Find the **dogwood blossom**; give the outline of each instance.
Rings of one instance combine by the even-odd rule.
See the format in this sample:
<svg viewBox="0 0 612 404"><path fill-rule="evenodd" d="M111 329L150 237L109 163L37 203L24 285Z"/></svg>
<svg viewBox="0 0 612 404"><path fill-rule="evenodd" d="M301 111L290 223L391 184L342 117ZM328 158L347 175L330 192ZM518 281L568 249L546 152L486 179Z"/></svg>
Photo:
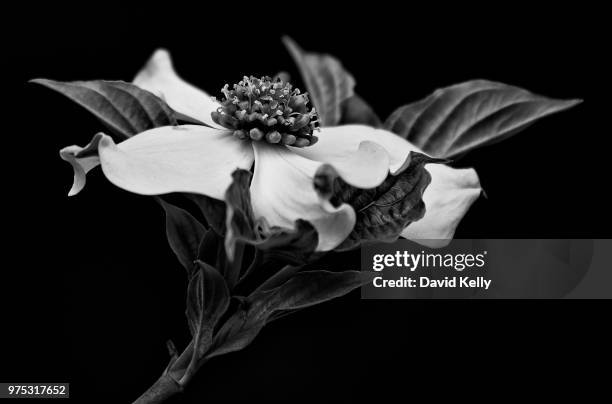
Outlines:
<svg viewBox="0 0 612 404"><path fill-rule="evenodd" d="M216 100L179 77L173 67L169 53L158 49L133 81L135 85L160 97L174 110L203 124L164 126L145 131L117 144L109 135L97 134L86 147L71 146L61 150L60 156L74 166L75 176L70 195L76 194L84 187L86 173L99 164L107 179L117 186L131 192L147 195L156 195L174 192L196 193L223 200L235 169L253 170L254 174L250 187L251 199L255 216L264 218L271 226L291 228L297 218L311 222L318 232L318 251L332 250L346 238L355 226L356 212L348 203L332 204L329 191L320 186L318 179L339 177L351 186L364 189L376 187L390 175L397 175L408 167L410 152L421 150L402 138L388 131L363 125L347 125L317 128L315 112L296 104L307 100L304 95L283 84L270 88L275 83L265 79L246 78L234 88L250 101L241 108L236 94L224 87L225 103ZM456 169L440 164L427 164L432 179L423 196L427 211L423 219L410 224L401 235L413 239L441 240L440 245L452 237L459 222L481 191L478 177L473 169ZM268 105L279 98L270 96L270 91L286 91L284 110L262 106L262 100ZM247 130L236 124L241 120L258 124ZM289 102L302 113L294 116ZM282 133L284 127L278 120L286 121L287 133ZM258 110L253 102L260 102ZM231 109L232 102L238 107Z"/></svg>

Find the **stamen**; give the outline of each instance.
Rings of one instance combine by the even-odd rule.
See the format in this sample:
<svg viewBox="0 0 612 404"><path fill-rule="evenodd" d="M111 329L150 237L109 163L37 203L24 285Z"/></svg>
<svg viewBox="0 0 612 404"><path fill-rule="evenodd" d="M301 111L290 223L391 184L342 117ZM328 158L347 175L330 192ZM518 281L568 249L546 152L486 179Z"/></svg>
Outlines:
<svg viewBox="0 0 612 404"><path fill-rule="evenodd" d="M238 84L234 84L231 90L227 84L221 90L225 98L219 101L221 105L216 111L211 114L213 120L220 125L233 131L234 136L241 140L264 141L273 144L290 145L294 147L306 147L316 143L318 139L313 133L315 129L320 130L317 112L309 104L309 98L307 93L301 93L299 89L294 89L291 84L280 79L273 80L266 76L259 79L253 76L245 77Z"/></svg>

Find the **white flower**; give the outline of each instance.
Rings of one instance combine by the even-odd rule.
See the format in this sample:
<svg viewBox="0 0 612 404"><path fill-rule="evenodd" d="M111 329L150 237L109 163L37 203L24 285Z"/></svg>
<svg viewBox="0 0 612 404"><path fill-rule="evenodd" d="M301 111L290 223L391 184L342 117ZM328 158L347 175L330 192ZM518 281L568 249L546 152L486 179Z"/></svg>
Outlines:
<svg viewBox="0 0 612 404"><path fill-rule="evenodd" d="M360 188L374 188L390 174L397 174L405 168L410 151L419 151L416 147L391 132L362 125L348 125L322 128L317 134L318 142L307 147L295 147L278 143L239 138L234 131L220 125L211 116L221 105L207 94L182 80L175 72L168 52L159 49L134 79L134 84L159 96L175 111L200 121L210 126L190 125L158 127L141 133L118 144L108 135L98 134L87 147L70 146L61 151L61 156L72 164L75 170L75 181L70 194L75 194L83 188L87 171L99 164L108 180L119 187L138 194L155 195L176 192L196 193L223 200L225 192L232 180L231 173L238 168L250 170L254 164L254 174L250 189L254 213L258 217L264 217L270 225L292 228L296 219L303 219L312 223L319 235L318 251L326 251L335 248L347 237L354 227L357 214L349 204L331 205L329 193L315 186L316 175L339 176L350 185ZM437 239L442 244L453 236L456 226L480 192L478 177L473 169L458 170L439 164L431 164L426 167L433 179L423 196L426 207L425 218L411 224L402 232L402 236L412 239ZM97 153L77 158L76 154L85 149L95 150L97 145Z"/></svg>

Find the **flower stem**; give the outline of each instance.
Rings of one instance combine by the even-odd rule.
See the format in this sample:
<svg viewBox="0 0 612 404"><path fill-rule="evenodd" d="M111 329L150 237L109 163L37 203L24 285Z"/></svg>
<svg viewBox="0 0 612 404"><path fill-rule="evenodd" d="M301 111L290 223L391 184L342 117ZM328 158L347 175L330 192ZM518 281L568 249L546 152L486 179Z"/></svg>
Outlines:
<svg viewBox="0 0 612 404"><path fill-rule="evenodd" d="M191 342L180 355L177 355L173 344L169 344L171 358L169 363L162 375L151 387L136 400L132 404L157 404L162 403L167 399L172 396L183 391L185 385L176 381L183 378L192 357L193 351L193 339ZM190 381L186 378L185 383Z"/></svg>
<svg viewBox="0 0 612 404"><path fill-rule="evenodd" d="M151 387L136 400L132 404L158 404L162 403L167 399L172 396L183 391L183 387L180 385L171 377L168 374L164 373Z"/></svg>

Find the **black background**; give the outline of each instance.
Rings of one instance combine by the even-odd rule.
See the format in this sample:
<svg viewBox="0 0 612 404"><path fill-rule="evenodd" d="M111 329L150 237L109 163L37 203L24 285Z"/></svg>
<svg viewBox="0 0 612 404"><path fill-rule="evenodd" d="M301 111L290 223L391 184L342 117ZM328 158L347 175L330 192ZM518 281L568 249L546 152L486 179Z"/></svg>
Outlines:
<svg viewBox="0 0 612 404"><path fill-rule="evenodd" d="M290 34L304 49L332 53L357 78L357 90L384 119L395 107L422 98L436 88L475 78L498 80L556 98L583 98L585 102L571 110L544 119L510 140L471 153L455 165L475 167L489 198L478 200L461 224L457 237L520 238L609 238L609 128L596 121L606 112L597 109L603 90L604 27L597 19L598 10L550 8L514 5L497 9L399 8L395 6L339 10L308 3L289 8L283 3L254 3L247 7L228 2L192 8L167 4L155 10L86 6L68 11L33 9L6 14L14 19L3 26L3 68L9 96L5 96L2 171L5 226L0 381L70 382L73 402L131 402L155 380L167 362L165 343L169 338L182 348L190 336L184 318L185 274L166 244L162 210L149 198L133 195L109 185L98 169L89 175L86 190L74 198L65 197L72 179L72 170L56 153L67 144L85 145L101 127L93 116L54 92L25 83L35 77L68 80L104 78L130 80L156 47L170 49L179 75L212 93L247 74L262 75L287 70L298 84L299 73L280 41L281 34ZM479 396L488 385L498 397L518 394L536 385L544 397L554 393L582 395L601 386L601 379L593 378L587 386L578 380L600 363L609 366L610 345L609 312L598 302L532 301L360 301L358 292L270 324L246 350L210 361L178 402L248 401L252 399L294 401L348 400L407 401L419 393ZM358 254L335 257L337 263L358 269Z"/></svg>

